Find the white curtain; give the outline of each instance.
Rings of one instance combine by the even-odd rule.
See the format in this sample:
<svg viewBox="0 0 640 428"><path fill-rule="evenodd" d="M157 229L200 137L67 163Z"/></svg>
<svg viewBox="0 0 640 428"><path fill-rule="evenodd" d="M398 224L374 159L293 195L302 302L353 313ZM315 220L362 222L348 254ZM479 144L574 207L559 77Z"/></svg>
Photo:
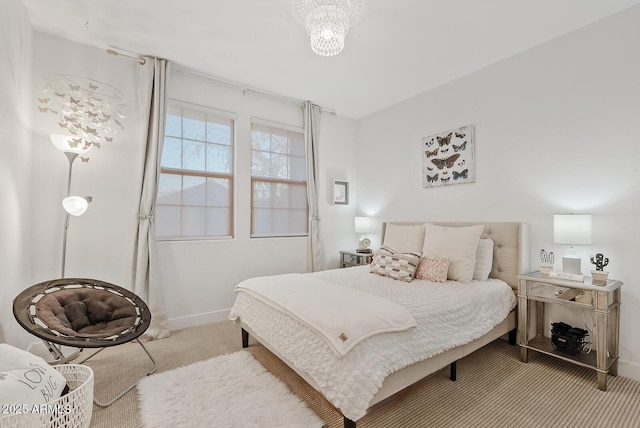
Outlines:
<svg viewBox="0 0 640 428"><path fill-rule="evenodd" d="M163 143L165 122L166 84L170 66L169 62L161 59L145 57L145 64L138 64L138 97L142 123L149 123L142 136L146 149L144 159L144 167L140 195L138 231L134 251L134 292L146 302L150 309L152 317L151 325L144 335L148 338L157 339L169 336L167 313L160 274L154 224L154 214L160 170L160 163Z"/></svg>
<svg viewBox="0 0 640 428"><path fill-rule="evenodd" d="M322 270L324 262L322 245L320 240L319 223L320 220L318 206L318 180L319 176L318 161L319 127L320 129L320 107L311 103L310 101L306 101L303 106L304 120L304 128L307 168L307 195L309 207L309 228L308 251L308 271L313 272Z"/></svg>

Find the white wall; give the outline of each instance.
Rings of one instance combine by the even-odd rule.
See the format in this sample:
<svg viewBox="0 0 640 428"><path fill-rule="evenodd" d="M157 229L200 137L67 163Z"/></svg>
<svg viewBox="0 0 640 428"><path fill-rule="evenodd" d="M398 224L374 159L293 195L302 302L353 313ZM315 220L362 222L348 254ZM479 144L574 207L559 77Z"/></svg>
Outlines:
<svg viewBox="0 0 640 428"><path fill-rule="evenodd" d="M31 213L31 130L32 93L31 78L33 66L33 30L21 0L5 0L0 3L0 77L0 155L0 199L3 204L0 213L0 341L23 347L32 339L15 321L12 311L12 300L29 284Z"/></svg>
<svg viewBox="0 0 640 428"><path fill-rule="evenodd" d="M531 224L531 267L539 264L538 253L542 247L560 256L568 248L552 244L552 214L593 213L593 246L577 247L585 272L592 268L586 256L600 251L610 258L610 277L623 280L621 326L621 374L640 380L640 340L634 330L640 321L640 294L633 268L640 258L640 171L637 164L640 157L639 124L640 112L640 6L626 11L374 114L359 121L357 164L358 178L358 211L386 219L425 220L470 220L521 221ZM476 125L476 183L470 184L422 189L421 137L470 124ZM556 312L557 317L574 316ZM575 324L583 318L577 314Z"/></svg>
<svg viewBox="0 0 640 428"><path fill-rule="evenodd" d="M171 328L178 328L198 323L225 319L233 301L233 288L239 282L252 276L267 275L289 272L307 272L307 237L250 239L250 205L251 151L250 130L251 118L255 117L299 127L303 126L302 111L300 105L225 86L176 67L170 77L169 98L234 113L236 120L235 175L235 234L234 239L197 241L166 241L158 244ZM327 194L329 180L335 178L345 179L355 176L355 121L323 113L321 117L320 182L320 209L322 238L328 243L326 251L328 267L338 267L337 245L342 245L346 229L352 230L353 204L347 207L330 206ZM339 220L345 214L352 218L350 223ZM343 244L353 246L352 241Z"/></svg>
<svg viewBox="0 0 640 428"><path fill-rule="evenodd" d="M24 73L24 85L29 92L12 95L33 122L13 129L14 134L24 133L25 144L12 146L25 150L7 159L12 166L10 179L2 184L11 198L24 198L6 223L9 239L0 246L16 272L9 282L16 285L14 290L8 290L11 299L30 284L60 277L64 215L60 202L65 193L68 164L66 157L51 145L48 134L61 132L54 119L38 112L35 98L42 95L45 77L55 74L66 74L93 79L115 87L122 92L126 118L125 128L113 141L89 152L90 162L75 161L73 171L72 194L94 196L89 209L83 216L72 218L68 234L66 276L95 278L130 288L142 160L144 146L139 138L141 124L138 119L135 62L125 58L108 56L103 50L29 30L34 42L33 73ZM171 328L178 328L208 321L224 319L233 301L233 288L240 280L253 276L306 270L307 238L249 239L250 203L250 146L249 125L251 116L302 126L302 109L254 94L245 94L186 73L173 72L170 81L170 97L232 112L237 115L236 185L235 206L236 237L230 241L186 241L160 244L162 272ZM351 206L329 205L328 184L333 178L355 180L356 122L323 112L321 132L323 144L320 150L320 197L321 233L326 242L327 267L338 267L337 250L355 246L352 221L355 210L355 195ZM32 248L24 257L24 272L20 278L21 260L16 259L26 251L16 251L25 240L30 232ZM7 315L7 328L33 342L11 317ZM33 199L33 217L21 227L29 212L29 196L19 196L21 189Z"/></svg>

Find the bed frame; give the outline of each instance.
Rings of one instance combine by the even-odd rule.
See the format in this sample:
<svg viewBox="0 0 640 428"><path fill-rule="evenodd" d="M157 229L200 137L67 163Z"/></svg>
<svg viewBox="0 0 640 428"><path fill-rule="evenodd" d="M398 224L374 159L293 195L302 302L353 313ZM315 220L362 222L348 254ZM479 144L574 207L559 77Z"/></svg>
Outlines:
<svg viewBox="0 0 640 428"><path fill-rule="evenodd" d="M457 376L457 361L496 339L508 335L510 344L516 345L517 318L515 308L505 320L491 330L488 334L469 343L455 348L431 358L415 363L389 375L370 403L366 413L368 413L399 397L408 387L448 365L450 366L450 378L455 381ZM500 279L508 283L516 292L518 287L517 275L529 272L529 233L527 224L514 222L431 222L438 225L459 227L483 224L484 228L482 238L494 239L494 248L493 267L489 277ZM312 378L305 372L298 369L267 342L255 334L252 329L240 320L242 331L242 348L248 347L249 334L279 358L322 395L321 390ZM344 417L344 428L356 428L356 422ZM424 224L424 222L388 222L397 225L413 225ZM383 223L382 228L382 242L383 242L387 223Z"/></svg>

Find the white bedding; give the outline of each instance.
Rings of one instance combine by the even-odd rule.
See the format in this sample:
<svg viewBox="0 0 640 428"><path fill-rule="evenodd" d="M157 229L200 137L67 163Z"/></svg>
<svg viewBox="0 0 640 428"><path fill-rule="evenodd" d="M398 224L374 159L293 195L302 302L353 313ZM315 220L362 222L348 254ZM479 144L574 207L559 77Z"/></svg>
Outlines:
<svg viewBox="0 0 640 428"><path fill-rule="evenodd" d="M310 329L296 320L243 293L238 294L229 318L238 317L285 358L313 378L324 394L346 417L354 421L364 416L369 403L382 384L385 377L401 368L472 341L482 336L503 320L515 306L516 299L511 287L502 281L494 279L464 283L449 281L443 284L416 280L406 283L369 273L369 266L363 266L307 274L324 280L374 294L401 304L411 313L418 324L416 328L401 332L385 333L371 337L357 345L344 357L337 356L324 340Z"/></svg>
<svg viewBox="0 0 640 428"><path fill-rule="evenodd" d="M297 319L325 340L338 356L344 356L359 343L369 337L378 334L405 330L416 326L416 322L409 312L400 304L379 296L319 279L315 276L294 273L281 275L250 278L236 285L236 294L247 293L260 301Z"/></svg>

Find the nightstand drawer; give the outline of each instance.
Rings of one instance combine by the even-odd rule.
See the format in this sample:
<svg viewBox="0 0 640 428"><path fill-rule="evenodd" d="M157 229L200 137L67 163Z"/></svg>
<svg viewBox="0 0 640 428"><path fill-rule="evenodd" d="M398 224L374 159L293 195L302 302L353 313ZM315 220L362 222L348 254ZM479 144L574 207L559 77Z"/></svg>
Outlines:
<svg viewBox="0 0 640 428"><path fill-rule="evenodd" d="M340 267L348 267L366 265L371 263L373 255L372 253L360 253L353 251L340 251Z"/></svg>
<svg viewBox="0 0 640 428"><path fill-rule="evenodd" d="M345 254L344 257L344 263L347 264L353 265L357 265L359 264L358 261L359 257L355 255L347 254Z"/></svg>
<svg viewBox="0 0 640 428"><path fill-rule="evenodd" d="M535 282L532 281L527 284L528 290L527 295L529 298L534 300L539 299L568 304L574 303L591 305L593 301L593 293L588 290L582 290L578 288L572 288L554 285L549 283Z"/></svg>

